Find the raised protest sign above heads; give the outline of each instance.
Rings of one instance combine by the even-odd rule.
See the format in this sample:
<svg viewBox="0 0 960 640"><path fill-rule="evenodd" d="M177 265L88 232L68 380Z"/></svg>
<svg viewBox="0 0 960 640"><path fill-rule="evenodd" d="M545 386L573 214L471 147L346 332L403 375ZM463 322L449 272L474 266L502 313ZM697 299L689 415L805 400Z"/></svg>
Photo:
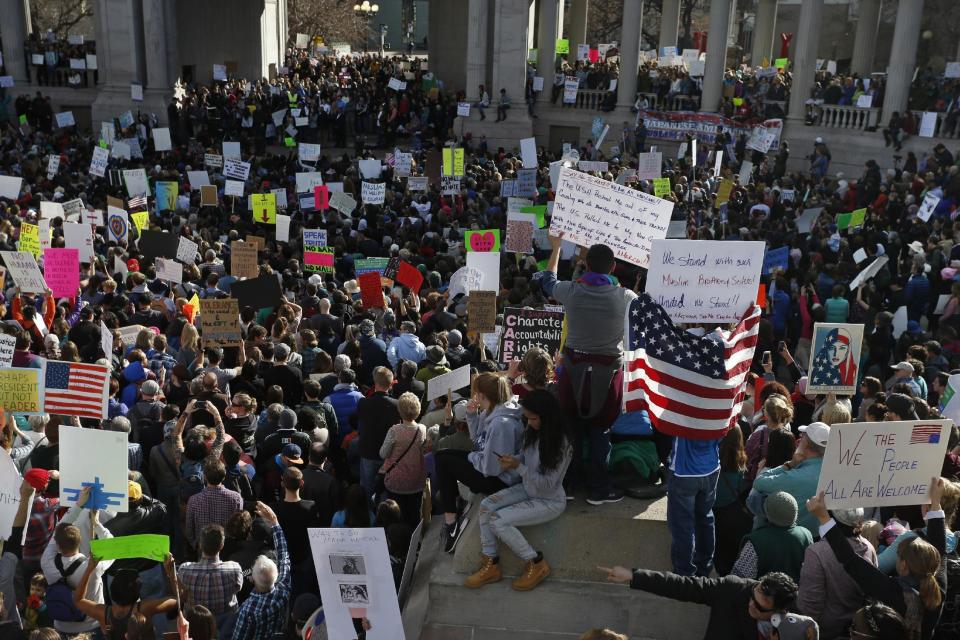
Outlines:
<svg viewBox="0 0 960 640"><path fill-rule="evenodd" d="M852 395L856 394L864 324L846 324L814 323L807 390L810 395L832 393L838 395Z"/></svg>
<svg viewBox="0 0 960 640"><path fill-rule="evenodd" d="M826 506L830 509L844 509L925 504L929 503L929 483L932 477L940 476L952 424L951 420L925 420L869 423L836 424L831 427L829 441L823 458L817 490L825 492Z"/></svg>
<svg viewBox="0 0 960 640"><path fill-rule="evenodd" d="M0 251L0 256L3 260L8 273L22 292L36 294L42 293L46 290L47 286L33 254L25 251L14 252L8 251Z"/></svg>
<svg viewBox="0 0 960 640"><path fill-rule="evenodd" d="M759 284L765 246L765 242L666 240L653 241L646 290L656 303L661 305L674 322L691 323L699 322L724 323L738 321L755 301Z"/></svg>
<svg viewBox="0 0 960 640"><path fill-rule="evenodd" d="M562 339L564 314L558 312L519 308L505 308L504 313L504 330L501 337L500 362L505 365L515 359L521 359L524 353L531 347L539 347L552 356L559 350Z"/></svg>
<svg viewBox="0 0 960 640"><path fill-rule="evenodd" d="M220 346L234 346L239 344L241 335L238 300L231 298L219 299L205 298L200 300L200 319L202 336L204 343L214 343Z"/></svg>
<svg viewBox="0 0 960 640"><path fill-rule="evenodd" d="M665 237L675 203L568 168L563 166L560 172L550 226L551 233L563 232L565 239L585 247L604 243L612 249L616 257L642 267L650 265L650 241Z"/></svg>
<svg viewBox="0 0 960 640"><path fill-rule="evenodd" d="M60 503L64 506L76 506L82 490L87 487L92 491L83 507L89 509L109 509L115 512L128 512L127 435L119 432L61 426L59 445L72 454L60 458Z"/></svg>

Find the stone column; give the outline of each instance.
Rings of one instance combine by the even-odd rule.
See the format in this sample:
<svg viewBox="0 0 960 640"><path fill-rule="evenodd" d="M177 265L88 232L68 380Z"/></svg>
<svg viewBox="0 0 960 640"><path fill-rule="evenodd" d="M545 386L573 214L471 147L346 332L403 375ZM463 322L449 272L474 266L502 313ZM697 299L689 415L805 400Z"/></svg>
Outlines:
<svg viewBox="0 0 960 640"><path fill-rule="evenodd" d="M141 24L142 20L141 5L130 0L97 0L94 12L96 30L97 58L100 76L104 85L112 86L126 86L129 93L129 83L134 82L144 83L145 78L143 59L143 43L136 34L142 33Z"/></svg>
<svg viewBox="0 0 960 640"><path fill-rule="evenodd" d="M799 20L795 50L791 63L793 74L793 79L789 103L788 118L802 121L806 114L806 101L809 97L815 74L821 19L823 8L824 0L803 0Z"/></svg>
<svg viewBox="0 0 960 640"><path fill-rule="evenodd" d="M165 8L166 0L143 0L143 14L145 49L146 83L150 89L170 89L173 84L173 75L170 68L169 61L167 30L172 25L168 25L166 18L168 13Z"/></svg>
<svg viewBox="0 0 960 640"><path fill-rule="evenodd" d="M495 4L494 21L494 37L492 57L493 85L489 90L492 102L499 102L499 89L505 89L512 103L513 113L526 113L524 106L524 92L526 76L528 6L528 0L493 0Z"/></svg>
<svg viewBox="0 0 960 640"><path fill-rule="evenodd" d="M916 58L923 8L923 0L901 0L898 6L889 64L887 68L887 81L882 113L882 123L886 124L894 111L902 113L907 109L910 86L915 69Z"/></svg>
<svg viewBox="0 0 960 640"><path fill-rule="evenodd" d="M643 0L625 0L622 21L620 49L620 71L617 86L617 106L631 107L636 101L637 85L637 72L639 64L640 42L642 26Z"/></svg>
<svg viewBox="0 0 960 640"><path fill-rule="evenodd" d="M588 18L588 4L589 0L572 0L570 11L569 27L567 33L567 38L569 42L569 49L568 60L571 64L576 61L578 45L586 43L586 34ZM562 32L562 24L561 27L557 32Z"/></svg>
<svg viewBox="0 0 960 640"><path fill-rule="evenodd" d="M879 23L882 0L859 0L859 12L852 57L851 70L863 77L868 77L873 70L877 34Z"/></svg>
<svg viewBox="0 0 960 640"><path fill-rule="evenodd" d="M662 0L661 21L658 45L658 51L665 47L674 46L678 45L679 24L680 10L680 0Z"/></svg>
<svg viewBox="0 0 960 640"><path fill-rule="evenodd" d="M725 71L725 64L727 45L727 34L730 15L730 0L711 0L709 16L709 27L705 67L702 89L701 111L713 113L718 110L722 92L722 83Z"/></svg>
<svg viewBox="0 0 960 640"><path fill-rule="evenodd" d="M27 0L0 0L0 38L2 42L3 65L7 74L13 76L15 85L27 83L27 66L29 62L26 58L24 46L28 35L31 31L30 22L30 10Z"/></svg>
<svg viewBox="0 0 960 640"><path fill-rule="evenodd" d="M754 23L753 41L751 51L751 64L758 67L765 57L772 62L772 53L777 13L777 0L758 0L758 5Z"/></svg>
<svg viewBox="0 0 960 640"><path fill-rule="evenodd" d="M538 102L549 102L554 73L556 53L558 0L538 0L539 7L537 76L542 76L544 85L538 96Z"/></svg>
<svg viewBox="0 0 960 640"><path fill-rule="evenodd" d="M469 0L467 20L466 77L466 94L471 103L476 101L480 98L478 90L480 84L485 84L487 76L487 43L488 39L487 26L487 9L485 0Z"/></svg>

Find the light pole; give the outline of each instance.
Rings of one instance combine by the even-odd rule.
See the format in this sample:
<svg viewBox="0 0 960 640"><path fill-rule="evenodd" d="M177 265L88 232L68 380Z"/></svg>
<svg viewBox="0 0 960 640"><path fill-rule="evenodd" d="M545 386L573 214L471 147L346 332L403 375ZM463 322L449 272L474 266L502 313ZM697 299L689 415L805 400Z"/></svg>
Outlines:
<svg viewBox="0 0 960 640"><path fill-rule="evenodd" d="M378 14L380 8L378 4L371 4L368 0L364 0L359 4L355 4L353 8L355 15L364 20L364 51L367 51L369 39L370 23L371 19Z"/></svg>

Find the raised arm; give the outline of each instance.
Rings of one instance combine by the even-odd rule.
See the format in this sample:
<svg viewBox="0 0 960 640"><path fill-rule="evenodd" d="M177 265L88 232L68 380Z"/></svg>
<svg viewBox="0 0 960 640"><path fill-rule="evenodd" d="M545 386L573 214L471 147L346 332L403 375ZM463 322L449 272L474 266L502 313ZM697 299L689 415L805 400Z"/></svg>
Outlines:
<svg viewBox="0 0 960 640"><path fill-rule="evenodd" d="M86 597L91 577L96 570L99 563L99 559L95 557L91 557L87 563L86 569L73 593L73 598L74 604L81 612L97 621L101 628L106 628L106 624L105 615L106 605L96 603Z"/></svg>

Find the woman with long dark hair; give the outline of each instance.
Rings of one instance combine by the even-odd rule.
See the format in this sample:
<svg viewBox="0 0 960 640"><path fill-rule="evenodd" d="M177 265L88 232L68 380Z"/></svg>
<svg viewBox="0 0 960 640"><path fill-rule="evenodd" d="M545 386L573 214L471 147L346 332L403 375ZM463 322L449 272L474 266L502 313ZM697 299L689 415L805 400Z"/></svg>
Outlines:
<svg viewBox="0 0 960 640"><path fill-rule="evenodd" d="M566 420L555 397L544 389L531 390L521 401L525 427L520 455L498 455L500 467L505 470L515 469L519 474L521 482L489 496L481 502L479 515L481 542L483 555L480 569L466 579L465 586L475 588L500 580L501 574L497 553L498 541L503 541L526 563L523 572L511 585L518 591L531 590L550 574L550 569L542 554L532 548L517 527L544 523L559 517L566 507L566 497L562 482L573 451Z"/></svg>

